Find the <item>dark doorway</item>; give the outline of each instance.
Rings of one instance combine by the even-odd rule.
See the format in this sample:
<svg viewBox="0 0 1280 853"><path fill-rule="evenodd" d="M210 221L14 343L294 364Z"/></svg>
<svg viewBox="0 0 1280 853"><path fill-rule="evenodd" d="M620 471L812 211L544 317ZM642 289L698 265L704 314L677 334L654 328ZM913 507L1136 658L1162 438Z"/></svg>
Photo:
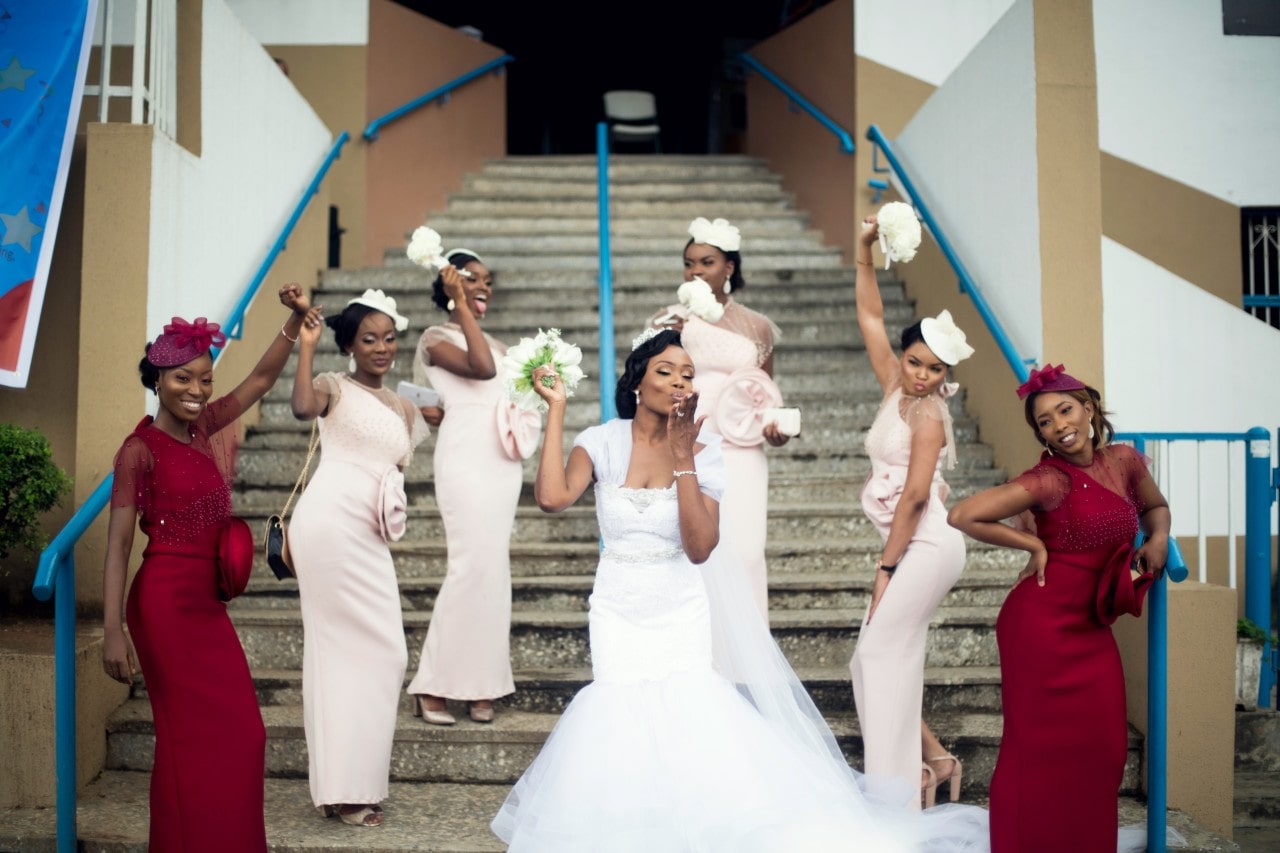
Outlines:
<svg viewBox="0 0 1280 853"><path fill-rule="evenodd" d="M642 89L655 93L664 153L731 153L746 122L741 68L732 57L823 3L788 0L644 0L635 3L579 2L548 3L486 0L396 0L449 27L471 26L482 32L484 40L503 49L517 59L508 69L508 151L513 154L586 153L594 151L594 124L603 118L602 94L609 89Z"/></svg>

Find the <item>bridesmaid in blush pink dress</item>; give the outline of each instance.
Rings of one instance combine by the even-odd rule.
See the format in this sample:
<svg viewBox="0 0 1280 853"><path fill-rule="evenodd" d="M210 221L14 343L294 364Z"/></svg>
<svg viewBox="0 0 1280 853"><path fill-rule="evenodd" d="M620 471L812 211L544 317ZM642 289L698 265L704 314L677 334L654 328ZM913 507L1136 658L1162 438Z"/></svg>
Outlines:
<svg viewBox="0 0 1280 853"><path fill-rule="evenodd" d="M919 809L921 789L927 806L932 806L939 782L949 781L952 801L958 797L962 769L958 760L945 751L921 717L927 630L935 610L960 575L966 559L963 537L947 525L945 502L949 490L941 471L955 464L955 443L946 399L958 388L946 381L951 367L974 353L946 310L902 331L902 356L895 355L884 325L883 308L870 252L879 232L874 216L865 220L858 244L856 294L858 318L869 360L885 396L865 443L873 466L862 494L862 508L886 541L876 568L870 605L860 629L850 667L855 703L860 723L868 784L877 787L879 798Z"/></svg>
<svg viewBox="0 0 1280 853"><path fill-rule="evenodd" d="M470 719L484 724L493 720L492 700L515 692L509 653L511 586L509 544L523 479L522 459L533 452L540 430L540 416L516 409L505 397L500 361L507 347L482 331L477 321L486 314L492 294L492 274L474 252L457 248L446 255L452 266L446 266L434 285L433 301L449 314L449 322L425 330L415 356L415 379L428 383L440 393L442 409L426 410L429 420L439 425L434 457L435 492L447 539L448 561L446 575L435 604L416 675L409 686L415 713L434 725L454 724L445 699L467 701Z"/></svg>
<svg viewBox="0 0 1280 853"><path fill-rule="evenodd" d="M329 320L341 351L351 354L352 373L324 373L312 379L312 364L321 329L304 329L291 403L300 421L320 417L321 461L296 507L288 534L297 574L304 631L303 698L311 796L321 812L355 826L379 826L385 818L380 803L387 797L391 754L407 657L396 571L387 541L402 537L406 518L402 471L427 433L427 424L411 403L382 385L397 353L397 335L409 322L396 312L395 300L370 289Z"/></svg>
<svg viewBox="0 0 1280 853"><path fill-rule="evenodd" d="M742 270L740 230L721 218L712 222L700 217L689 224L690 239L684 250L684 281L700 279L708 284L720 310L699 311L699 306L672 305L651 319L651 325L679 327L684 348L697 367L698 415L707 417L706 429L722 436L728 483L720 508L721 537L733 547L746 573L758 608L768 618L766 547L769 473L763 443L781 447L790 439L772 423L764 423L764 409L782 405L782 396L772 379L772 352L780 330L765 316L742 305L730 294L741 293L746 285Z"/></svg>

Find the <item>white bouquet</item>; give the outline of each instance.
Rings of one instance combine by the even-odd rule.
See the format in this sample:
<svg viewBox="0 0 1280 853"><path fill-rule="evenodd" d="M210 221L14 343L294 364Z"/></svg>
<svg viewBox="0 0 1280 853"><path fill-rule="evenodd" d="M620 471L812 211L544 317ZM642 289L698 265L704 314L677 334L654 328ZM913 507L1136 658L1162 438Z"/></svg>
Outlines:
<svg viewBox="0 0 1280 853"><path fill-rule="evenodd" d="M406 254L413 263L423 267L441 269L448 263L443 254L443 247L441 237L434 229L426 226L420 226L413 233Z"/></svg>
<svg viewBox="0 0 1280 853"><path fill-rule="evenodd" d="M523 338L514 346L508 349L502 361L504 384L509 398L520 408L531 411L546 411L547 405L534 389L532 374L536 368L550 364L562 380L568 396L572 397L577 384L586 376L580 366L582 355L580 348L562 341L558 328L545 331L540 330L534 338ZM542 377L540 381L549 388L554 386L554 378Z"/></svg>
<svg viewBox="0 0 1280 853"><path fill-rule="evenodd" d="M684 283L679 287L677 295L680 303L687 307L691 313L710 323L714 323L721 319L724 313L724 306L717 300L712 291L710 285L699 277L695 277L690 281Z"/></svg>
<svg viewBox="0 0 1280 853"><path fill-rule="evenodd" d="M892 260L905 264L914 258L922 237L920 223L912 207L902 202L889 202L882 207L877 216L881 249L886 258L886 270Z"/></svg>

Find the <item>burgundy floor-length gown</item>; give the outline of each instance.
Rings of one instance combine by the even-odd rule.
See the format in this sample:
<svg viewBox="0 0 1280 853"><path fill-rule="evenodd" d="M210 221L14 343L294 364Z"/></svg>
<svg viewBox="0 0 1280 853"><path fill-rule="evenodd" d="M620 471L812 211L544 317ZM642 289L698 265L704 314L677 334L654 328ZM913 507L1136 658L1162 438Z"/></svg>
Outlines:
<svg viewBox="0 0 1280 853"><path fill-rule="evenodd" d="M1123 613L1138 615L1152 574L1131 574L1132 545L1144 510L1137 486L1149 476L1142 457L1129 446L1111 446L1096 451L1091 466L1076 466L1045 453L1039 464L1015 479L1037 499L1033 511L1037 533L1050 552L1042 588L1032 579L1017 585L1008 596L996 623L1002 675L1003 735L990 789L992 853L1098 853L1117 850L1118 798L1127 752L1127 728L1124 678L1118 649L1109 626Z"/></svg>
<svg viewBox="0 0 1280 853"><path fill-rule="evenodd" d="M245 655L218 591L216 558L219 534L231 516L229 468L216 433L240 415L238 402L230 394L210 404L190 429L191 443L181 443L154 426L148 415L125 441L116 457L112 506L136 506L148 543L127 600L126 617L153 711L156 742L150 794L150 849L153 853L215 851L265 851L264 800L265 730Z"/></svg>

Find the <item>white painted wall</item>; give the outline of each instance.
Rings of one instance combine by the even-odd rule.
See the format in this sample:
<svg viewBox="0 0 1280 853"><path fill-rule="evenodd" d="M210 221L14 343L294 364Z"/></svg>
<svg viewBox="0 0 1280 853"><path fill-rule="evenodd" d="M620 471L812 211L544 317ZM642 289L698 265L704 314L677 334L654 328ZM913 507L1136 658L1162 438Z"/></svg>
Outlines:
<svg viewBox="0 0 1280 853"><path fill-rule="evenodd" d="M1019 0L921 108L895 142L905 167L1024 359L1041 355L1040 247L1032 0ZM956 301L968 298L956 293Z"/></svg>
<svg viewBox="0 0 1280 853"><path fill-rule="evenodd" d="M248 31L262 44L281 45L363 45L368 43L369 0L224 0Z"/></svg>
<svg viewBox="0 0 1280 853"><path fill-rule="evenodd" d="M154 337L172 316L205 316L216 322L224 322L284 225L332 143L329 131L266 53L221 0L204 0L202 71L202 154L197 158L167 138L157 135L153 149L148 315L148 337ZM259 298L275 299L274 291Z"/></svg>
<svg viewBox="0 0 1280 853"><path fill-rule="evenodd" d="M1104 151L1240 206L1280 205L1280 38L1223 36L1221 0L1094 0L1100 148Z"/></svg>
<svg viewBox="0 0 1280 853"><path fill-rule="evenodd" d="M854 41L856 54L936 86L943 83L1013 4L1014 0L846 0L854 3Z"/></svg>
<svg viewBox="0 0 1280 853"><path fill-rule="evenodd" d="M1102 238L1104 366L1107 408L1116 413L1113 422L1121 431L1202 432L1243 432L1258 425L1272 433L1280 426L1280 384L1273 381L1274 366L1280 363L1280 336L1271 327L1157 265L1110 238ZM1209 444L1203 452L1203 481L1197 475L1194 447L1180 446L1173 455L1171 503L1176 534L1197 532L1196 509L1203 495L1206 533L1213 536L1227 532L1227 505L1221 496L1229 494L1236 529L1243 531L1243 449L1238 444L1229 455L1221 445ZM1228 461L1231 468L1231 484L1228 492Z"/></svg>

